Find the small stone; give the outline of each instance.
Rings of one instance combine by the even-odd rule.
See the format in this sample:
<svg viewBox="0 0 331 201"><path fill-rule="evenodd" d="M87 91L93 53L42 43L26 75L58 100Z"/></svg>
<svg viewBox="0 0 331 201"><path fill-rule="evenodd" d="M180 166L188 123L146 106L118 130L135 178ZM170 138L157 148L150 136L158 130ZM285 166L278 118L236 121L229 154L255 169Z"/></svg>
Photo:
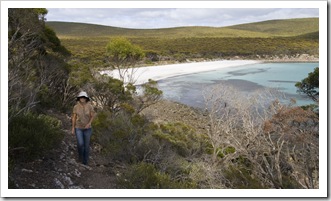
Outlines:
<svg viewBox="0 0 331 201"><path fill-rule="evenodd" d="M82 187L78 186L69 186L69 189L82 189Z"/></svg>
<svg viewBox="0 0 331 201"><path fill-rule="evenodd" d="M34 171L26 169L23 168L21 171L24 172L32 173Z"/></svg>
<svg viewBox="0 0 331 201"><path fill-rule="evenodd" d="M81 172L79 172L76 168L75 171L73 173L75 176L80 177L81 176Z"/></svg>
<svg viewBox="0 0 331 201"><path fill-rule="evenodd" d="M93 170L92 169L91 167L87 165L81 164L81 166L89 170Z"/></svg>
<svg viewBox="0 0 331 201"><path fill-rule="evenodd" d="M64 181L69 185L73 185L73 183L70 177L66 176L63 176Z"/></svg>
<svg viewBox="0 0 331 201"><path fill-rule="evenodd" d="M64 189L64 185L56 178L54 179L55 185L55 186L60 187L58 188Z"/></svg>

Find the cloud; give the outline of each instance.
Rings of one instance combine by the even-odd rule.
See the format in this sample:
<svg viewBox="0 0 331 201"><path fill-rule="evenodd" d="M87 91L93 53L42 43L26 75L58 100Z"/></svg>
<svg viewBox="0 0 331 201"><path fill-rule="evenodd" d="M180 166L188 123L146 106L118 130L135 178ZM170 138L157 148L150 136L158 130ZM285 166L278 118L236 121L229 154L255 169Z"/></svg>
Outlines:
<svg viewBox="0 0 331 201"><path fill-rule="evenodd" d="M262 21L274 19L302 18L307 17L319 17L319 12L317 8L48 8L49 11L47 17L48 21L62 21L79 22L130 28L162 28L184 26L210 26L219 27L245 23Z"/></svg>

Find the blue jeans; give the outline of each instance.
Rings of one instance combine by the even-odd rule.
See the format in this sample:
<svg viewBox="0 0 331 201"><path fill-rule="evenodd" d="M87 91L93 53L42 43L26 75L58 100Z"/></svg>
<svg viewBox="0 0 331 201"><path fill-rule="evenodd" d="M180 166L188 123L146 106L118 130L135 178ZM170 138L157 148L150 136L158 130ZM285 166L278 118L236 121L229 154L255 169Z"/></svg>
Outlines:
<svg viewBox="0 0 331 201"><path fill-rule="evenodd" d="M79 157L83 164L87 165L88 164L89 154L89 149L90 139L92 134L92 130L91 128L85 129L75 128L75 132L77 141L77 145Z"/></svg>

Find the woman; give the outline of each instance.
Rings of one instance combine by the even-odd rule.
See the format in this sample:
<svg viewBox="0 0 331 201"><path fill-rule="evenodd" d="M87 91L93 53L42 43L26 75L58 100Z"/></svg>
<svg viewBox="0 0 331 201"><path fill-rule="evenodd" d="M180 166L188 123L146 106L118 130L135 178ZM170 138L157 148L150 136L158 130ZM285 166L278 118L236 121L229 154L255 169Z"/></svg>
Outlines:
<svg viewBox="0 0 331 201"><path fill-rule="evenodd" d="M92 105L89 102L89 98L86 92L82 91L77 97L77 103L74 107L73 109L72 120L72 134L76 134L78 152L79 156L79 158L84 165L88 165L89 153L89 148L90 138L92 134L92 131L91 124L95 116L95 112Z"/></svg>

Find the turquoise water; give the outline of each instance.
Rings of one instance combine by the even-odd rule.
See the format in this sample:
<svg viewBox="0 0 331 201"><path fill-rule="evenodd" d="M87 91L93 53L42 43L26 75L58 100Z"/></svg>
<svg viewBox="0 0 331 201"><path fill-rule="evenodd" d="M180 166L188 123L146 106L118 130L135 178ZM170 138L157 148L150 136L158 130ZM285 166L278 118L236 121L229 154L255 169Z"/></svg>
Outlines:
<svg viewBox="0 0 331 201"><path fill-rule="evenodd" d="M313 71L315 67L318 67L319 63L261 63L259 64L255 64L236 67L225 68L214 71L205 72L169 78L159 81L159 89L163 91L164 94L164 98L186 104L195 107L204 107L203 91L221 82L232 85L239 90L248 93L261 88L267 87L276 89L285 94L288 99L292 98L296 99L298 105L304 105L313 103L310 99L297 93L297 89L294 84L308 76L308 73Z"/></svg>

